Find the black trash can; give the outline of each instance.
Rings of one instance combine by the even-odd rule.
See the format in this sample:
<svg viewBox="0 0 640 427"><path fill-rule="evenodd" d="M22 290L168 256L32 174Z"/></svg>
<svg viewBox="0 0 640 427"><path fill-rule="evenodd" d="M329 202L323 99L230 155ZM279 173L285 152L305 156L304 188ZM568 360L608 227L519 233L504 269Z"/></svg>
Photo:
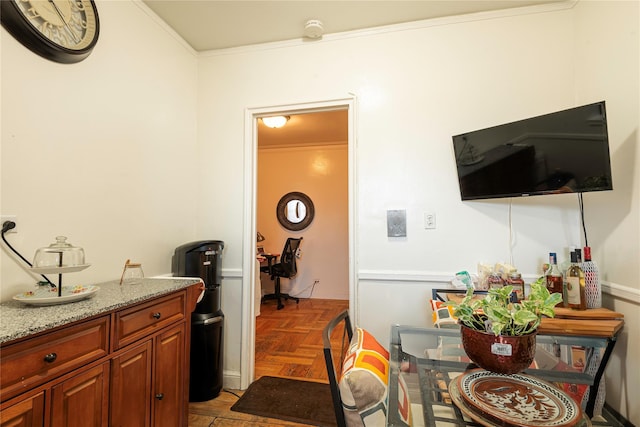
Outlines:
<svg viewBox="0 0 640 427"><path fill-rule="evenodd" d="M189 391L189 401L197 402L210 400L218 396L222 388L223 376L223 345L224 315L221 309L221 261L224 242L215 240L205 240L188 243L176 248L172 260L172 272L174 276L189 277L198 277L202 279L205 285L204 294L191 316L190 384Z"/></svg>

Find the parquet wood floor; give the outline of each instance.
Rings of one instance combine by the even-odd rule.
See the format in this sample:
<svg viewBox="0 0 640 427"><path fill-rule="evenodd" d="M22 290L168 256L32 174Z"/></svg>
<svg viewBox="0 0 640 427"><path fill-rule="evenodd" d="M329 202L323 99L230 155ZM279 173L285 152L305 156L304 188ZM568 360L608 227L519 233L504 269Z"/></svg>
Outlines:
<svg viewBox="0 0 640 427"><path fill-rule="evenodd" d="M261 315L256 318L256 346L255 373L256 379L262 376L273 376L324 382L328 382L323 354L322 331L326 324L341 311L348 308L348 301L343 300L302 299L297 305L294 301L286 301L284 310L276 310L276 301L269 301L261 305ZM208 402L190 403L189 418L189 427L237 427L241 426L262 427L295 427L304 425L250 415L229 410L243 392L236 390L225 390L215 399Z"/></svg>

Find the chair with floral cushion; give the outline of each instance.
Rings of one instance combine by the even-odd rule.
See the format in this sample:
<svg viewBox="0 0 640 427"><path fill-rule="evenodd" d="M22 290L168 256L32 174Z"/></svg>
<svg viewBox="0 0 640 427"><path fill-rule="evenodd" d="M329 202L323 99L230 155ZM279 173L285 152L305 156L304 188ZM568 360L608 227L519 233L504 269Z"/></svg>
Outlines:
<svg viewBox="0 0 640 427"><path fill-rule="evenodd" d="M349 316L348 310L344 310L327 324L323 331L323 350L329 381L335 414L338 427L346 427L342 401L338 382L341 374L345 355L353 336L353 332ZM332 336L335 340L340 338L340 348L332 349Z"/></svg>
<svg viewBox="0 0 640 427"><path fill-rule="evenodd" d="M323 334L324 352L338 426L356 427L377 427L385 424L386 420L389 371L389 353L369 332L359 327L352 329L348 315L348 311L344 311L331 321L325 328ZM338 335L332 333L344 320L344 325L341 338L339 351L331 346L331 336L335 340ZM407 407L407 424L410 425L410 409ZM336 373L336 366L341 367L341 374ZM350 339L345 346L345 336ZM398 384L406 389L406 385ZM339 360L335 363L336 355Z"/></svg>

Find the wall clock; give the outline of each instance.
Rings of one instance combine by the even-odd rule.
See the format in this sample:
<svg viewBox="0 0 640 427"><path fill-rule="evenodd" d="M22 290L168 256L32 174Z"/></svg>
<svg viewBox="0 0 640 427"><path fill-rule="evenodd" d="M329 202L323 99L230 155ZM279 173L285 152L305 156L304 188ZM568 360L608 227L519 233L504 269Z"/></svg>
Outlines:
<svg viewBox="0 0 640 427"><path fill-rule="evenodd" d="M99 21L97 9L93 0L0 0L0 19L3 27L9 32L21 43L29 49L47 59L61 63L76 63L86 58L91 52L97 41L99 33Z"/></svg>

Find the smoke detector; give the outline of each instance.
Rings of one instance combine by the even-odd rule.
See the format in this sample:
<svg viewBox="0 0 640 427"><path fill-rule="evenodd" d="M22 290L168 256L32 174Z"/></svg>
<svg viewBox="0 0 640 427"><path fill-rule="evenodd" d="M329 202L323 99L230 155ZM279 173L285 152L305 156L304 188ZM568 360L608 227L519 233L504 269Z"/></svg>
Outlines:
<svg viewBox="0 0 640 427"><path fill-rule="evenodd" d="M321 38L324 32L323 23L319 20L313 19L307 21L305 25L304 32L304 37L312 39L317 39Z"/></svg>

